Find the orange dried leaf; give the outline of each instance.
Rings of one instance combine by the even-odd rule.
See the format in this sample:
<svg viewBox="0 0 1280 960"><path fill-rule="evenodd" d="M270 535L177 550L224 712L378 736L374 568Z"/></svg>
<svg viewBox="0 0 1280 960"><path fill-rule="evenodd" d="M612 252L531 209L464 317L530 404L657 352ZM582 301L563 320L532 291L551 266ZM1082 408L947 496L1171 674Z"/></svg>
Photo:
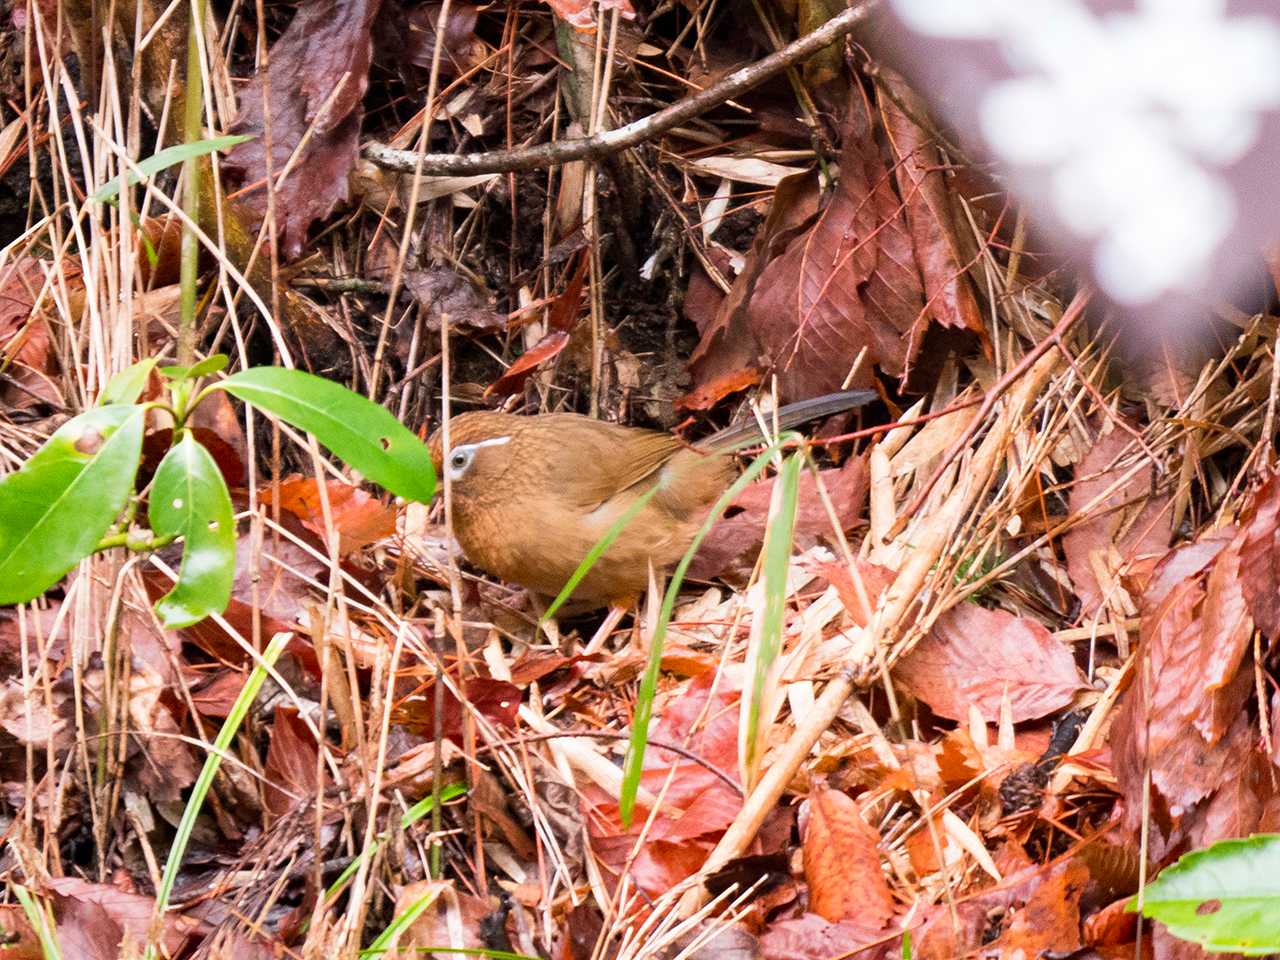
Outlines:
<svg viewBox="0 0 1280 960"><path fill-rule="evenodd" d="M803 848L804 874L810 890L810 904L812 911L833 923L850 918L884 927L896 913L894 900L880 866L878 832L863 819L854 801L841 791L821 786L810 796L810 810Z"/></svg>

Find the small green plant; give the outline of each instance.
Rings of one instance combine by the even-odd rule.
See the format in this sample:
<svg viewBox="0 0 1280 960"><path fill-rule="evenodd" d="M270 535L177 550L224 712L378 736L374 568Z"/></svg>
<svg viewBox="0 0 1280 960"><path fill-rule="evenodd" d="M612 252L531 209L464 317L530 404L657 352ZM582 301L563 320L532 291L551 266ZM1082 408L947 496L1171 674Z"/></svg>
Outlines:
<svg viewBox="0 0 1280 960"><path fill-rule="evenodd" d="M1206 951L1260 956L1280 952L1280 835L1258 834L1248 838L1224 840L1185 855L1165 870L1128 904L1128 910L1163 923L1174 936L1200 944Z"/></svg>
<svg viewBox="0 0 1280 960"><path fill-rule="evenodd" d="M98 406L67 421L19 470L0 480L0 605L22 603L42 595L88 555L111 548L150 552L182 538L183 556L176 584L154 607L164 626L181 629L225 609L230 598L235 564L236 532L230 494L214 459L187 427L192 412L211 393L221 390L314 435L318 441L368 479L406 499L429 502L435 490L434 469L426 446L382 407L336 383L298 370L260 366L208 383L228 362L222 354L192 365L155 368L155 360L146 359L117 374L103 389ZM147 490L135 489L148 421L172 428L172 440ZM166 400L138 402L154 370L165 381ZM140 521L145 502L147 526Z"/></svg>

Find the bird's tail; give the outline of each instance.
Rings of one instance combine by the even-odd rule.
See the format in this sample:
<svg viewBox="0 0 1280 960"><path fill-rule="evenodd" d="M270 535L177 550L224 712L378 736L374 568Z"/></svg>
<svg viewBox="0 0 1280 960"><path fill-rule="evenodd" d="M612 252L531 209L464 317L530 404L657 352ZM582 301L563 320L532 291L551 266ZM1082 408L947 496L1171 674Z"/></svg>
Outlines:
<svg viewBox="0 0 1280 960"><path fill-rule="evenodd" d="M783 431L810 421L866 405L879 397L875 391L863 389L836 392L786 405L776 412L776 428ZM759 442L764 438L759 425L754 420L739 424L730 426L698 443L699 448L719 452L727 452ZM772 430L775 422L774 415L766 415L766 421Z"/></svg>

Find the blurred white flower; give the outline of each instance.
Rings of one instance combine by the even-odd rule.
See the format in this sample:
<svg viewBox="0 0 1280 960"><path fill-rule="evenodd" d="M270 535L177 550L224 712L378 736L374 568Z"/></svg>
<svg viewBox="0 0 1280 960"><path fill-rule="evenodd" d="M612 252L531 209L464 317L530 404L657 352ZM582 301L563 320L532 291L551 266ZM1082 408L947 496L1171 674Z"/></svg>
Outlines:
<svg viewBox="0 0 1280 960"><path fill-rule="evenodd" d="M1113 297L1125 303L1144 303L1200 279L1214 250L1227 238L1237 218L1233 193L1216 168L1238 162L1257 142L1263 112L1280 106L1280 27L1261 16L1230 16L1224 0L1138 0L1131 12L1098 13L1081 0L890 0L903 21L922 34L954 38L995 40L1016 77L997 83L980 96L979 115L983 134L996 155L1013 164L1051 168L1053 209L1072 229L1097 241L1094 266L1100 284Z"/></svg>

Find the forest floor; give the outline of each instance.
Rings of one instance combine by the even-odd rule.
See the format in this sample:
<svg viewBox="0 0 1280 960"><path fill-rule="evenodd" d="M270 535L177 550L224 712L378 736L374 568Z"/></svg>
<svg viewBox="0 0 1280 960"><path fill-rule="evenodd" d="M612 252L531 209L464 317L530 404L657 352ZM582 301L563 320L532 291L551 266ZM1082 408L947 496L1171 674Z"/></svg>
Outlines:
<svg viewBox="0 0 1280 960"><path fill-rule="evenodd" d="M197 354L230 354L232 370L270 363L306 368L372 399L425 439L447 410L574 411L696 438L779 405L854 386L876 390L874 404L814 426L784 565L757 560L785 505L773 473L749 486L704 542L658 647L659 589L625 612L584 614L543 628L525 591L482 575L456 551L440 505L399 502L274 421L214 392L192 423L231 489L238 520L237 576L227 612L182 630L164 630L152 605L170 587L176 553L100 552L31 604L0 610L0 816L6 955L117 958L151 946L172 957L521 956L555 959L1200 955L1125 907L1141 885L1189 849L1280 827L1271 642L1280 634L1280 484L1273 480L1277 317L1251 306L1219 308L1196 338L1137 351L1069 269L1041 252L1014 198L932 124L922 98L852 33L735 94L714 91L845 8L811 3L402 4L400 0L210 3L197 63L206 97L205 136L253 136L199 165L198 189L169 165L107 204L93 195L176 138L187 52L187 10L142 0L97 23L76 4L34 3L4 15L0 139L0 473L10 473L135 360L179 356L181 195L201 193ZM268 640L286 635L285 651L228 748L177 869L167 911L154 923L156 895L196 780ZM633 125L709 90L708 103L631 147L558 158L545 145ZM635 818L622 817L623 764L636 715L652 710ZM145 478L168 440L160 426L142 450ZM449 163L449 155L492 155L491 170Z"/></svg>

